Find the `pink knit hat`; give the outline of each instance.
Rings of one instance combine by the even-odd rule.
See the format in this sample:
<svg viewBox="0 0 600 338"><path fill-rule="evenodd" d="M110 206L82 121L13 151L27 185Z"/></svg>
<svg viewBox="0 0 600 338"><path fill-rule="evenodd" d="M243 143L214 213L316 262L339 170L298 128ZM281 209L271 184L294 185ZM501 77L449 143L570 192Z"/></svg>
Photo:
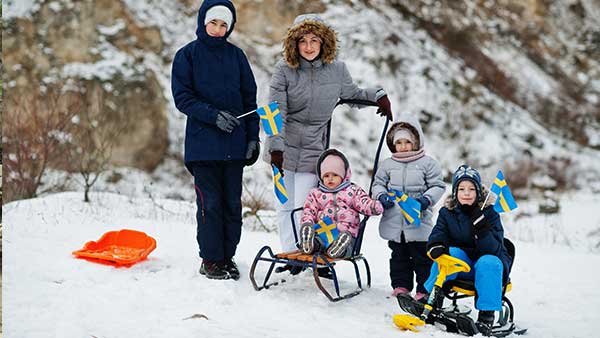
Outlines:
<svg viewBox="0 0 600 338"><path fill-rule="evenodd" d="M344 160L338 156L334 154L330 154L325 157L321 163L320 167L321 179L326 173L330 172L334 173L339 176L343 179L346 175L346 171L345 164Z"/></svg>

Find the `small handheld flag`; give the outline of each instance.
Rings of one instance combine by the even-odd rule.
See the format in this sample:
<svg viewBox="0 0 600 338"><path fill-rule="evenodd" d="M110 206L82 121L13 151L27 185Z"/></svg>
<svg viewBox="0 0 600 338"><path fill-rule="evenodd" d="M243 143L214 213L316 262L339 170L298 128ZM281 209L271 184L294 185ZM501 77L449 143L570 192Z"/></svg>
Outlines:
<svg viewBox="0 0 600 338"><path fill-rule="evenodd" d="M494 205L494 210L499 213L508 212L517 208L516 202L508 186L501 170L499 170L493 183L490 189L491 192L497 195L497 199Z"/></svg>
<svg viewBox="0 0 600 338"><path fill-rule="evenodd" d="M272 102L267 105L257 108L256 111L259 115L262 122L263 127L267 135L278 135L282 129L283 121L277 102Z"/></svg>
<svg viewBox="0 0 600 338"><path fill-rule="evenodd" d="M418 227L420 224L420 218L421 214L420 209L420 203L416 200L410 197L406 194L395 189L388 191L388 198L392 201L396 202L400 207L403 215L405 219L409 224L413 224Z"/></svg>
<svg viewBox="0 0 600 338"><path fill-rule="evenodd" d="M288 195L285 187L283 178L280 171L273 165L272 164L273 171L274 191L276 196L282 205L288 201Z"/></svg>
<svg viewBox="0 0 600 338"><path fill-rule="evenodd" d="M336 225L329 216L326 216L318 222L313 225L316 233L321 239L326 248L337 238L339 234L339 230L338 230Z"/></svg>

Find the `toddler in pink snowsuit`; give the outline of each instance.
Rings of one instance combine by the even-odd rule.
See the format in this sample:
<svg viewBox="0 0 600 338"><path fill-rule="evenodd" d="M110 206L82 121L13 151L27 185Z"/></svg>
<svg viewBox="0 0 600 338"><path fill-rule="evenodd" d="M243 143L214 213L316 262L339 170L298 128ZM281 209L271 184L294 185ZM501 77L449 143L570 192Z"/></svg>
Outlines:
<svg viewBox="0 0 600 338"><path fill-rule="evenodd" d="M378 215L383 213L383 206L379 201L371 199L365 191L355 184L350 182L351 172L349 164L345 156L340 152L334 149L328 149L321 154L317 164L317 174L319 178L319 187L311 189L304 205L301 221L301 248L304 253L310 254L322 246L318 237L316 239L313 225L327 215L336 225L339 231L339 235L327 249L328 256L336 258L351 256L354 242L359 230L360 214L369 215Z"/></svg>

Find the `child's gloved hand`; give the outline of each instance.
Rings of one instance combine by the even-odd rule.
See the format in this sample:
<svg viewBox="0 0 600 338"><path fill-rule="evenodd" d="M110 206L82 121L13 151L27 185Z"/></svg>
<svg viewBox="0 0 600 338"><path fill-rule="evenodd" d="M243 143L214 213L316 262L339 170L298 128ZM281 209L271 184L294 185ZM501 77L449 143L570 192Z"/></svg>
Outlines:
<svg viewBox="0 0 600 338"><path fill-rule="evenodd" d="M480 208L476 208L472 211L471 216L471 220L473 224L474 233L477 235L480 235L491 229L491 225L486 218L484 213Z"/></svg>
<svg viewBox="0 0 600 338"><path fill-rule="evenodd" d="M226 111L219 111L215 123L218 128L228 133L231 133L234 129L236 127L240 125L240 121L234 116L230 113Z"/></svg>
<svg viewBox="0 0 600 338"><path fill-rule="evenodd" d="M381 203L385 210L393 207L395 203L394 202L389 200L385 194L383 194L378 197L378 201Z"/></svg>
<svg viewBox="0 0 600 338"><path fill-rule="evenodd" d="M422 197L417 198L417 200L420 204L421 207L420 208L421 212L425 210L430 206L430 201L424 196L420 196Z"/></svg>
<svg viewBox="0 0 600 338"><path fill-rule="evenodd" d="M437 259L439 257L443 254L449 254L449 251L447 247L442 243L431 243L428 247L427 255L433 260Z"/></svg>

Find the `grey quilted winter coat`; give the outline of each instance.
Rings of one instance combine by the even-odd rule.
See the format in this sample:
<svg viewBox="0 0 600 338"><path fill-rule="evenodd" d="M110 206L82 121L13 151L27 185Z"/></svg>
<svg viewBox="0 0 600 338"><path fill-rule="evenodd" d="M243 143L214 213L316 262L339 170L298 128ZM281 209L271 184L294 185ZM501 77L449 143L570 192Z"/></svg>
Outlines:
<svg viewBox="0 0 600 338"><path fill-rule="evenodd" d="M380 222L379 228L380 236L384 239L397 242L401 242L401 234L404 233L406 242L419 241L427 241L433 227L433 214L432 209L445 192L445 185L442 179L441 169L438 162L430 156L426 155L416 160L405 163L398 161L392 157L386 159L380 164L375 177L372 193L374 198L378 198L381 194L385 194L390 189L396 189L408 194L411 198L418 198L425 195L432 203L421 215L421 223L419 227L406 222L398 206L385 210ZM399 127L410 125L418 134L419 149L424 147L424 135L418 119L413 115L402 115L390 129L387 135L388 146L393 152L393 135Z"/></svg>
<svg viewBox="0 0 600 338"><path fill-rule="evenodd" d="M290 68L283 59L278 62L270 84L270 101L277 101L284 121L283 132L278 135L269 137L267 141L267 148L266 157L270 152L278 150L284 152L283 169L298 172L315 172L315 164L320 154L325 150L327 123L331 117L336 104L339 99L358 99L375 101L375 94L378 88L364 89L359 88L353 81L345 64L340 61L334 61L329 64L325 64L320 60L309 62L301 58L299 68Z"/></svg>

